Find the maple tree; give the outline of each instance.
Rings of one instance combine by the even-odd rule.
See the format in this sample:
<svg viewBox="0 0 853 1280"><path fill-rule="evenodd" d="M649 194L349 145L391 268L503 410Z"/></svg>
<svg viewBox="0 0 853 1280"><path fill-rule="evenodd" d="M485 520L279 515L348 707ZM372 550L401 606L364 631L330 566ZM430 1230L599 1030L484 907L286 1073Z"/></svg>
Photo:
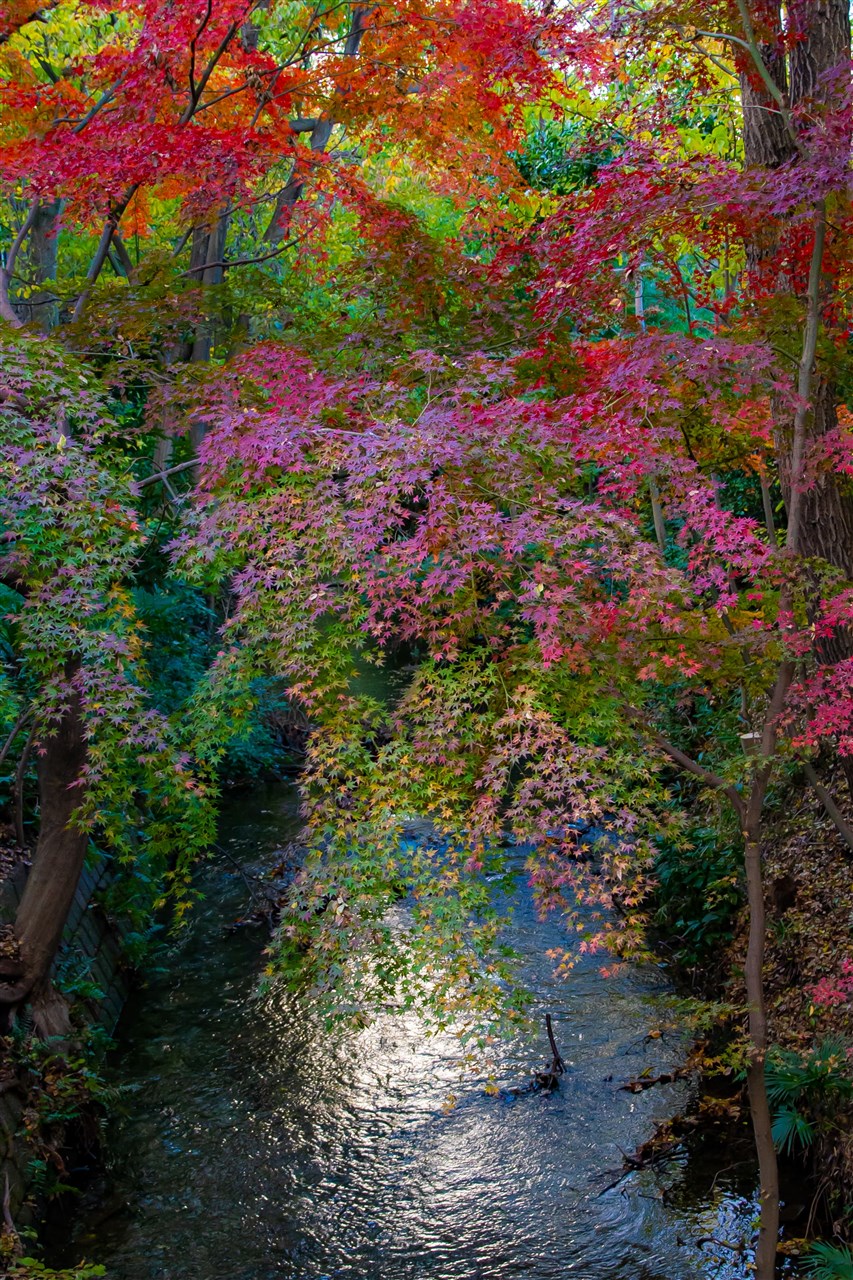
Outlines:
<svg viewBox="0 0 853 1280"><path fill-rule="evenodd" d="M11 328L52 327L97 370L113 401L80 416L71 379L39 409L48 345L23 337L30 372L10 377L4 399L35 480L31 506L9 496L10 584L24 588L32 656L49 633L36 704L46 751L61 757L57 793L86 777L84 810L104 823L95 759L117 761L154 722L120 652L140 663L144 644L115 594L134 558L139 508L168 525L173 572L200 589L230 594L220 651L193 696L177 745L161 723L155 745L202 807L230 736L251 711L253 681L274 673L314 723L304 787L314 842L282 923L283 965L299 949L301 969L351 1007L401 992L447 1019L505 1008L507 974L491 873L503 873L507 835L529 851L529 874L542 907L564 909L588 949L605 943L620 956L645 954L646 903L657 842L684 826L672 792L687 779L706 803L727 803L743 842L750 925L746 970L750 1098L762 1181L756 1275L773 1277L778 1233L778 1185L765 1078L763 822L769 789L779 778L811 786L847 842L853 841L825 762L849 762L853 745L853 532L849 483L849 12L840 2L763 3L587 5L580 14L501 3L322 7L141 2L13 10L2 33L0 88L7 111L0 156L11 230L0 278L0 313ZM81 498L59 551L27 542L27 513L56 500L70 467ZM358 693L352 670L404 647L415 673L391 707ZM102 506L106 515L89 572L81 567L78 524ZM386 916L402 884L414 891L414 929L400 936ZM406 813L431 815L436 838L413 845L402 833ZM71 884L84 847L78 833L62 852ZM306 307L281 341L283 298ZM109 670L111 729L97 719ZM98 621L81 630L78 591ZM48 958L62 902L41 945ZM601 830L594 857L581 832Z"/></svg>

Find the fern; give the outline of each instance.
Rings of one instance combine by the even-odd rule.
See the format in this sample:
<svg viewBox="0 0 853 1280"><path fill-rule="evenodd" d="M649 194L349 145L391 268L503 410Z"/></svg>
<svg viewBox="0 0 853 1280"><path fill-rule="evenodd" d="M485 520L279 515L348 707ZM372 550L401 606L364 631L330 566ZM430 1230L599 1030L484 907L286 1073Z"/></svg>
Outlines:
<svg viewBox="0 0 853 1280"><path fill-rule="evenodd" d="M853 1086L848 1073L848 1065L844 1046L837 1040L827 1038L804 1055L788 1050L775 1049L767 1059L765 1074L768 1098L774 1109L772 1131L773 1139L780 1151L790 1154L797 1148L807 1147L815 1140L819 1128L827 1129L826 1108L830 1099L850 1096Z"/></svg>
<svg viewBox="0 0 853 1280"><path fill-rule="evenodd" d="M825 1242L818 1242L813 1244L805 1264L809 1274L815 1280L853 1280L853 1252L846 1246L836 1247Z"/></svg>
<svg viewBox="0 0 853 1280"><path fill-rule="evenodd" d="M790 1154L798 1147L807 1147L814 1140L815 1132L813 1124L802 1114L793 1108L787 1107L778 1111L774 1117L772 1127L772 1137L778 1149L782 1152Z"/></svg>
<svg viewBox="0 0 853 1280"><path fill-rule="evenodd" d="M827 1038L806 1055L802 1056L792 1051L776 1050L767 1061L766 1078L768 1097L772 1103L791 1106L806 1095L825 1095L829 1093L849 1095L853 1086L847 1072L847 1062L844 1044L839 1041Z"/></svg>

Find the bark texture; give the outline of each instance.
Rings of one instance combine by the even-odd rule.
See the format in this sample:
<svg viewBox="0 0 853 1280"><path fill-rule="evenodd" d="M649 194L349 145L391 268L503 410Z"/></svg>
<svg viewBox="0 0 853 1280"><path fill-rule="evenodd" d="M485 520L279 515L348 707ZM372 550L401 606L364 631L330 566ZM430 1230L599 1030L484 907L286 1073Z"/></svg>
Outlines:
<svg viewBox="0 0 853 1280"><path fill-rule="evenodd" d="M86 761L87 747L79 703L75 696L54 733L41 740L38 767L40 806L40 828L32 865L14 923L14 940L17 945L17 955L4 955L0 961L0 1005L17 1005L29 998L45 998L49 975L78 885L88 845L88 836L74 825L72 820L81 798L80 782Z"/></svg>
<svg viewBox="0 0 853 1280"><path fill-rule="evenodd" d="M30 321L46 333L56 326L59 318L59 307L51 282L55 281L57 270L58 242L59 227L63 205L61 201L55 200L40 204L31 229L27 250L27 258L31 282L35 287L27 299Z"/></svg>

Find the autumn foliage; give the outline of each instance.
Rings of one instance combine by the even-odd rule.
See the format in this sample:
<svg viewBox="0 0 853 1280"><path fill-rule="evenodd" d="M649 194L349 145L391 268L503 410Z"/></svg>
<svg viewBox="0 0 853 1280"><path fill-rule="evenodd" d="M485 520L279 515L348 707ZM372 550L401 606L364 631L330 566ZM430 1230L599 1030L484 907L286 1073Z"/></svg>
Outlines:
<svg viewBox="0 0 853 1280"><path fill-rule="evenodd" d="M809 787L849 844L842 778L853 778L853 516L850 408L849 16L844 5L697 4L541 6L494 0L377 5L62 0L50 10L9 9L0 37L0 167L8 245L0 280L8 357L0 385L12 442L4 483L4 580L21 598L16 645L28 680L10 690L10 750L29 715L44 738L77 698L88 735L80 811L100 838L116 839L107 797L139 791L138 769L171 779L152 807L197 841L228 743L256 712L258 682L278 680L311 727L304 781L310 852L282 916L280 960L360 1012L399 991L447 1019L506 1010L507 964L499 946L501 897L519 849L542 909L562 909L583 950L607 946L620 958L648 954L648 900L659 843L682 839L689 806L701 808L742 847L752 930L746 960L749 1083L767 1205L776 1192L764 1072L762 841L773 788ZM192 693L172 719L157 709L132 592L134 577L191 588L217 607L217 645ZM364 693L365 672L391 663L408 673L390 702ZM772 1275L777 1222L763 1215L757 1273ZM390 928L387 909L405 891L412 896L412 931ZM412 814L432 820L431 841L404 837Z"/></svg>

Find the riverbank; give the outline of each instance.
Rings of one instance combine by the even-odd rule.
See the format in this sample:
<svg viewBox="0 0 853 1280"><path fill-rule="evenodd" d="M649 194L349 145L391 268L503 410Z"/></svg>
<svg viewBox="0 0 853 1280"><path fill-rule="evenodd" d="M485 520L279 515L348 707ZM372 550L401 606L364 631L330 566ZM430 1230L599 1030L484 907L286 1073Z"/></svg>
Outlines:
<svg viewBox="0 0 853 1280"><path fill-rule="evenodd" d="M33 1036L25 1015L2 1040L2 1065L0 1079L0 1189L2 1196L5 1250L8 1255L19 1249L14 1233L40 1220L46 1203L81 1174L81 1163L97 1164L99 1093L97 1062L115 1028L131 986L131 974L125 953L132 925L109 910L116 887L116 876L109 859L92 855L82 873L53 968L53 984L70 1011L71 1038ZM7 928L17 909L30 866L23 852L9 846L3 859L0 886L0 929ZM70 1154L77 1168L73 1173L66 1164Z"/></svg>

